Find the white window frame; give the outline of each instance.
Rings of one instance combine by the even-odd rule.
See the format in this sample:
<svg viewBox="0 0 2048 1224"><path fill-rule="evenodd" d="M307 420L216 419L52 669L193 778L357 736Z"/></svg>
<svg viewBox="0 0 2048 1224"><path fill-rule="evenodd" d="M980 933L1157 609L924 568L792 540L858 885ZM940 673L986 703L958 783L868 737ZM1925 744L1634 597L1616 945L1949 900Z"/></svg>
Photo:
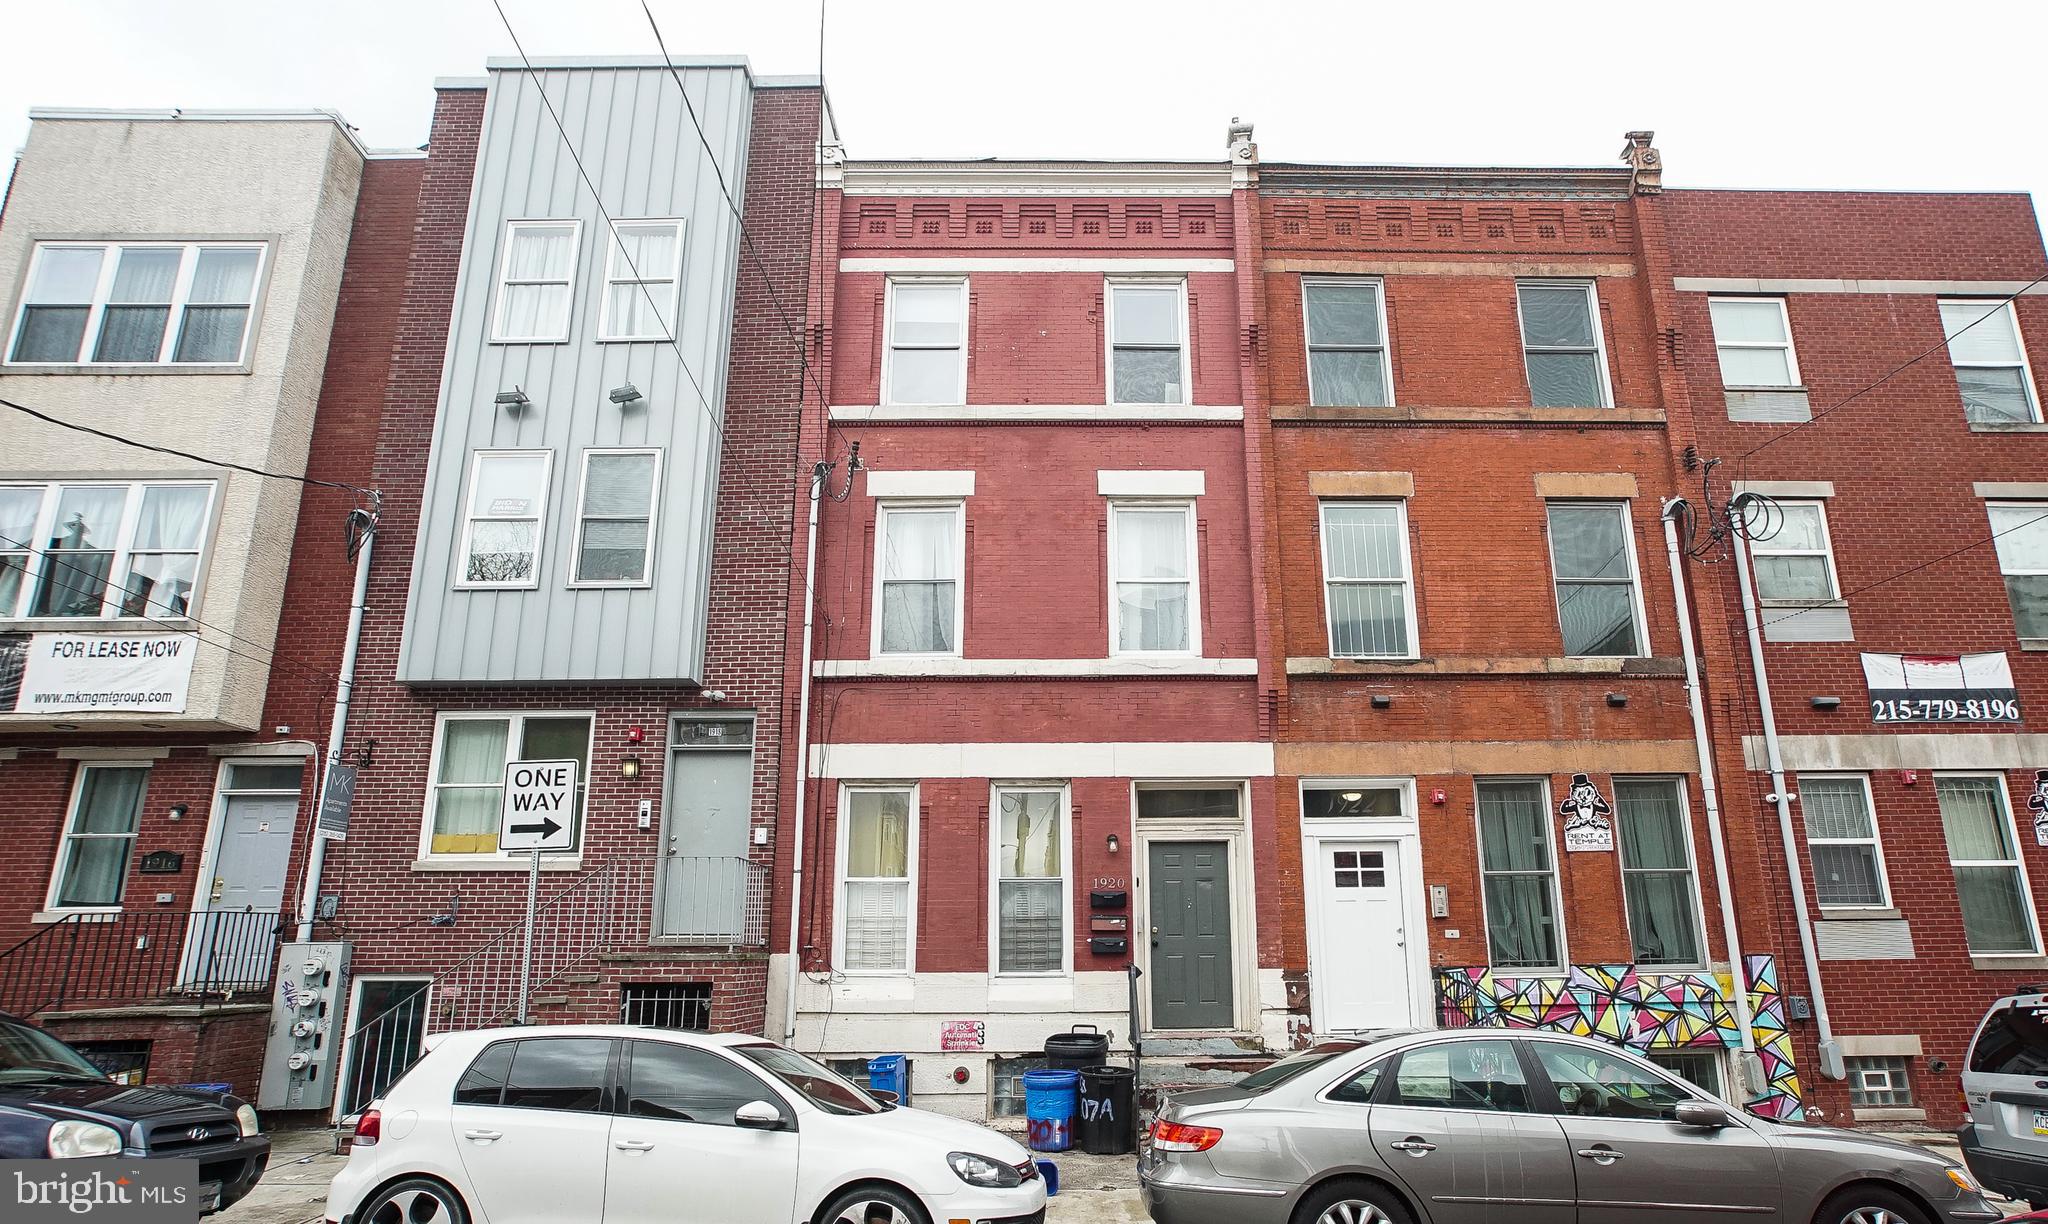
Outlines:
<svg viewBox="0 0 2048 1224"><path fill-rule="evenodd" d="M447 725L464 721L507 721L506 764L515 759L523 738L524 722L529 719L560 719L583 718L591 723L585 750L586 765L577 780L579 810L574 817L575 842L567 857L580 859L584 849L592 786L597 715L594 708L539 708L512 710L474 710L442 711L436 714L427 771L417 858L440 863L484 863L498 861L527 861L530 852L508 852L501 847L488 853L434 853L432 843L440 793L444 786L451 788L485 787L502 784L503 767L497 783L440 783L439 776Z"/></svg>
<svg viewBox="0 0 2048 1224"><path fill-rule="evenodd" d="M1478 900L1482 928L1485 932L1487 965L1502 975L1531 977L1558 976L1567 973L1572 963L1569 948L1569 923L1563 903L1562 873L1550 777L1538 775L1482 775L1473 777L1473 826L1480 886ZM1558 958L1557 965L1544 967L1494 966L1492 960L1491 931L1484 885L1488 875L1525 875L1529 872L1489 872L1484 865L1484 836L1478 800L1481 787L1487 784L1529 784L1536 784L1540 795L1540 819L1544 828L1550 864L1549 872Z"/></svg>
<svg viewBox="0 0 2048 1224"><path fill-rule="evenodd" d="M1885 856L1882 832L1869 775L1858 773L1801 771L1797 776L1801 792L1801 829L1807 845L1807 869L1814 877L1815 904L1828 911L1890 911L1894 905ZM1818 867L1814 864L1812 849L1815 845L1865 845L1872 846L1880 898L1876 904L1860 905L1823 902L1819 899ZM1815 838L1806 816L1803 796L1808 779L1815 780L1853 781L1860 787L1871 830L1869 838Z"/></svg>
<svg viewBox="0 0 2048 1224"><path fill-rule="evenodd" d="M567 586L576 589L638 589L652 587L659 511L662 487L663 449L656 447L585 448L581 453L577 507L571 542L572 553ZM638 580L587 580L580 577L581 544L586 516L586 500L592 456L650 455L654 462L647 513L648 531L644 552L643 577ZM467 548L465 543L464 564L466 573Z"/></svg>
<svg viewBox="0 0 2048 1224"><path fill-rule="evenodd" d="M2031 577L2048 575L2048 569L2006 569L2003 557L1997 550L1998 536L2002 531L2017 531L2019 528L2000 528L1993 514L1996 509L2013 510L2039 518L2048 518L2048 502L2035 502L2000 500L1986 500L1987 523L1993 531L1994 556L1998 564L2002 585L2005 577ZM2014 631L2026 643L2040 642L2044 638L2021 634L2016 609L2013 609ZM2007 591L2009 607L2011 597Z"/></svg>
<svg viewBox="0 0 2048 1224"><path fill-rule="evenodd" d="M1025 782L999 781L990 785L989 853L988 970L993 978L1049 979L1070 977L1074 969L1074 882L1073 837L1070 788L1066 782ZM1005 971L1001 969L1001 884L1007 879L1039 879L1044 877L1005 877L1001 864L1002 835L1000 801L1003 794L1022 792L1058 795L1060 829L1062 938L1060 967L1055 970L1029 971Z"/></svg>
<svg viewBox="0 0 2048 1224"><path fill-rule="evenodd" d="M1712 324L1712 305L1723 302L1743 304L1772 303L1778 307L1785 340L1780 342L1722 340L1716 328L1717 372L1719 352L1722 348L1783 350L1791 382L1783 385L1769 384L1729 384L1723 374L1723 388L1795 391L1804 387L1796 355L1796 346L1790 325L1787 301L1784 297L1718 295L1709 297L1709 317Z"/></svg>
<svg viewBox="0 0 2048 1224"><path fill-rule="evenodd" d="M207 573L219 496L219 482L210 480L90 480L0 481L0 488L41 488L42 499L26 549L0 536L0 554L24 557L23 577L15 608L0 607L0 622L22 620L54 624L77 625L111 622L122 624L179 623L194 619ZM119 610L134 555L133 541L147 490L161 487L206 488L208 498L197 549L142 549L146 555L196 553L192 593L185 614L167 616L122 616ZM84 487L125 489L122 513L111 548L103 550L113 553L98 616L37 617L31 614L36 591L49 567L71 564L64 550L50 550L45 546L57 527L56 518L63 490Z"/></svg>
<svg viewBox="0 0 2048 1224"><path fill-rule="evenodd" d="M1531 350L1522 313L1521 292L1522 288L1577 288L1586 295L1592 332L1592 350L1598 372L1601 400L1600 404L1583 407L1605 409L1615 407L1596 281L1591 279L1562 279L1528 278L1516 280L1515 286L1519 344L1524 355L1525 383L1534 401L1534 388L1528 372L1528 356ZM1566 348L1545 348L1534 350L1540 352L1581 352L1580 347Z"/></svg>
<svg viewBox="0 0 2048 1224"><path fill-rule="evenodd" d="M892 276L887 280L882 338L882 367L880 376L879 403L886 406L896 404L893 381L894 352L898 348L925 350L957 349L958 359L957 395L951 404L964 405L967 401L967 377L971 300L969 279L965 277L943 276ZM956 285L959 293L959 343L955 346L920 344L897 345L894 335L897 288L904 285L920 287Z"/></svg>
<svg viewBox="0 0 2048 1224"><path fill-rule="evenodd" d="M914 782L861 781L841 783L835 815L834 918L832 964L835 972L851 977L898 978L915 975L919 908L919 845L921 836L920 783ZM847 868L850 834L850 795L860 792L907 792L909 816L906 858L906 910L904 967L900 969L859 969L847 967L845 937Z"/></svg>
<svg viewBox="0 0 2048 1224"><path fill-rule="evenodd" d="M1630 874L1665 874L1669 868L1632 868L1627 865L1625 843L1627 836L1620 818L1619 790L1622 783L1650 783L1669 787L1677 799L1677 811L1682 830L1691 905L1690 913L1694 921L1699 960L1689 964L1662 964L1655 966L1654 972L1686 972L1707 968L1712 958L1695 844L1690 793L1683 776L1663 774L1619 774L1610 776L1614 825L1616 836L1616 865L1622 879L1622 916L1625 924L1628 920L1628 878ZM1634 950L1634 934L1631 926L1630 933L1632 958Z"/></svg>
<svg viewBox="0 0 2048 1224"><path fill-rule="evenodd" d="M1944 831L1944 854L1951 871L1959 867L2011 867L2016 872L2020 896L2027 919L2031 945L2030 949L2009 951L1977 951L1966 947L1969 957L1981 959L2033 958L2042 955L2042 941L2039 910L2027 872L2025 848L2020 838L2006 774L1996 771L1974 770L1970 771L1940 771L1933 776L1936 784L1944 780L1984 780L1990 782L1997 797L2000 810L1999 816L2013 852L2013 858L1996 860L1956 860L1948 850ZM1957 919L1963 918L1958 896ZM1937 816L1939 808L1937 791Z"/></svg>
<svg viewBox="0 0 2048 1224"><path fill-rule="evenodd" d="M554 218L520 218L506 220L503 231L497 271L493 287L495 298L492 308L490 342L501 344L534 344L567 343L574 325L576 280L581 258L581 218L558 217ZM519 230L527 228L559 227L567 225L571 230L572 255L565 279L521 280L517 284L565 284L567 299L560 335L513 336L506 333L505 309L514 236Z"/></svg>
<svg viewBox="0 0 2048 1224"><path fill-rule="evenodd" d="M118 760L109 759L80 762L73 778L57 849L46 890L44 913L55 915L82 914L116 914L124 911L127 878L135 873L136 849L149 798L149 777L145 778L134 830L125 836L130 843L129 854L120 885L120 897L115 904L106 906L59 905L58 899L75 838L113 839L124 835L73 833L80 815L80 804L88 775L98 769L139 769L152 776L154 761L148 759Z"/></svg>
<svg viewBox="0 0 2048 1224"><path fill-rule="evenodd" d="M1311 406L1321 406L1315 398L1313 364L1317 349L1345 352L1377 352L1385 391L1385 406L1392 407L1397 402L1391 363L1391 348L1386 309L1386 290L1383 278L1375 276L1303 276L1301 280L1301 302L1306 374ZM1351 287L1370 284L1376 291L1377 321L1381 342L1377 347L1337 344L1316 344L1310 327L1309 296L1312 288L1325 285ZM1326 405L1338 407L1361 407L1361 405Z"/></svg>
<svg viewBox="0 0 2048 1224"><path fill-rule="evenodd" d="M1190 405L1195 401L1192 383L1191 336L1188 282L1185 276L1165 277L1109 276L1104 281L1103 351L1105 374L1105 406L1120 406L1115 389L1115 292L1121 288L1178 289L1177 304L1182 395L1177 404Z"/></svg>
<svg viewBox="0 0 2048 1224"><path fill-rule="evenodd" d="M965 499L878 499L871 599L871 626L870 657L877 659L960 658L964 654L965 556ZM891 515L909 512L933 513L951 510L955 517L955 587L953 633L954 650L938 652L883 652L884 592L887 584L885 562L888 543L888 521Z"/></svg>
<svg viewBox="0 0 2048 1224"><path fill-rule="evenodd" d="M1937 319L1941 319L1940 308L1945 306L1976 307L1993 304L1996 312L2004 315L2018 352L2017 365L2022 377L2022 384L2029 399L2032 423L2043 422L2043 407L2038 387L2033 376L2031 361L2012 300L1991 303L1984 299L1948 297L1937 299ZM1956 361L1952 348L1945 339L1944 347L1949 350L1952 369L1976 368L2009 369L2016 363ZM1945 319L1942 323L1943 335L1947 336Z"/></svg>
<svg viewBox="0 0 2048 1224"><path fill-rule="evenodd" d="M34 369L89 367L132 372L202 369L235 371L245 366L250 360L269 268L269 243L233 240L181 242L109 239L96 241L36 241L27 274L22 281L3 356L5 365ZM176 249L182 252L157 359L144 362L97 361L90 357L97 345L122 251L130 248ZM45 252L57 249L94 249L102 252L99 276L88 311L77 361L17 361L12 358L30 307L27 298ZM183 325L200 252L213 249L254 251L258 254L241 346L233 360L218 362L181 362L173 360ZM233 303L201 303L201 307Z"/></svg>
<svg viewBox="0 0 2048 1224"><path fill-rule="evenodd" d="M455 564L454 588L460 590L529 590L539 588L546 554L547 514L551 498L553 449L478 449L471 452L468 479L462 491L462 529ZM473 512L473 503L480 469L486 458L543 456L538 505L534 514L536 530L532 572L527 579L516 581L494 581L474 580L467 578L474 524L478 521L523 521L527 516L479 515Z"/></svg>
<svg viewBox="0 0 2048 1224"><path fill-rule="evenodd" d="M1612 584L1613 580L1563 579L1558 574L1550 515L1552 508L1599 507L1616 510L1622 518L1624 550L1629 565L1632 606L1639 649L1634 655L1564 655L1576 658L1642 658L1653 657L1648 631L1642 573L1637 556L1632 501L1627 499L1568 499L1545 499L1545 540L1550 559L1552 605L1558 616L1561 649L1570 649L1563 639L1564 630L1561 601L1557 589L1560 582L1585 583L1598 582Z"/></svg>
<svg viewBox="0 0 2048 1224"><path fill-rule="evenodd" d="M599 343L668 342L673 340L675 328L679 325L681 275L687 226L685 217L656 217L652 218L612 218L608 228L611 239L608 245L604 287L600 305ZM666 316L670 324L669 332L646 335L614 334L610 313L613 286L621 284L639 285L655 302L657 317L663 317L658 287L666 284L668 296ZM620 226L643 226L670 225L675 226L674 255L668 268L651 270L626 265L623 241L617 232Z"/></svg>
<svg viewBox="0 0 2048 1224"><path fill-rule="evenodd" d="M1420 657L1411 539L1406 498L1319 498L1318 511L1319 549L1322 569L1323 599L1326 633L1331 658L1380 659L1416 659ZM1404 610L1406 621L1408 649L1400 654L1338 654L1334 637L1334 615L1330 599L1332 588L1339 582L1372 585L1379 581L1333 579L1330 573L1328 511L1331 507L1353 505L1392 506L1396 512L1401 555Z"/></svg>
<svg viewBox="0 0 2048 1224"><path fill-rule="evenodd" d="M1109 499L1108 554L1106 560L1109 633L1108 647L1109 657L1172 658L1201 656L1203 607L1201 603L1199 525L1195 500L1180 498L1156 499L1118 497ZM1187 581L1189 591L1189 645L1181 650L1157 650L1121 649L1121 606L1117 595L1121 581L1117 569L1120 513L1124 511L1156 511L1181 510L1186 515Z"/></svg>
<svg viewBox="0 0 2048 1224"><path fill-rule="evenodd" d="M1822 602L1833 603L1842 599L1838 570L1832 548L1832 538L1825 499L1809 498L1805 499L1777 499L1779 507L1812 506L1819 514L1822 547L1818 550L1777 547L1772 541L1750 540L1750 549L1753 558L1774 557L1818 557L1823 560L1827 574L1829 593ZM1764 595L1758 581L1758 598L1767 603L1793 603L1802 604L1814 602L1806 599Z"/></svg>

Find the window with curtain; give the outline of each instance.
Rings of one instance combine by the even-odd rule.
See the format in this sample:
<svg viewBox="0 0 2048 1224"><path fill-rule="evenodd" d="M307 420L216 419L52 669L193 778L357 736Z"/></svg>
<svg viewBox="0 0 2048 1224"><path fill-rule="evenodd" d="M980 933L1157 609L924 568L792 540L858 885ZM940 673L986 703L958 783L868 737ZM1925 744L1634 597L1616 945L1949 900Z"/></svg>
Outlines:
<svg viewBox="0 0 2048 1224"><path fill-rule="evenodd" d="M38 243L8 359L10 363L154 365L234 365L242 363L265 250L262 244L160 243Z"/></svg>
<svg viewBox="0 0 2048 1224"><path fill-rule="evenodd" d="M671 339L677 312L684 221L677 219L656 220L620 220L612 222L613 242L608 246L604 319L599 335L602 340L642 340L665 341Z"/></svg>
<svg viewBox="0 0 2048 1224"><path fill-rule="evenodd" d="M577 804L572 814L573 846L579 846L588 782L592 720L589 715L537 714L461 715L443 717L438 729L437 760L428 806L428 852L433 855L497 854L505 768L511 760L577 760Z"/></svg>
<svg viewBox="0 0 2048 1224"><path fill-rule="evenodd" d="M586 585L639 585L649 578L652 540L651 526L656 497L660 451L585 451L577 529L576 582Z"/></svg>
<svg viewBox="0 0 2048 1224"><path fill-rule="evenodd" d="M1381 281L1362 279L1303 280L1303 293L1311 405L1382 406L1392 403L1385 340L1382 328Z"/></svg>
<svg viewBox="0 0 2048 1224"><path fill-rule="evenodd" d="M2017 636L2028 639L2048 639L2048 502L2034 503L1994 503L1987 507L2001 571L2013 613Z"/></svg>
<svg viewBox="0 0 2048 1224"><path fill-rule="evenodd" d="M854 972L907 972L911 926L910 850L914 836L913 797L910 788L849 788L842 792L842 928L841 967Z"/></svg>
<svg viewBox="0 0 2048 1224"><path fill-rule="evenodd" d="M113 907L121 905L149 771L147 766L81 764L72 811L60 852L50 899L51 909Z"/></svg>
<svg viewBox="0 0 2048 1224"><path fill-rule="evenodd" d="M1818 501L1782 501L1775 503L1780 512L1777 530L1770 538L1751 541L1757 596L1765 600L1825 601L1837 598L1838 588L1823 503Z"/></svg>
<svg viewBox="0 0 2048 1224"><path fill-rule="evenodd" d="M1527 376L1535 407L1609 407L1604 361L1596 315L1594 285L1583 282L1560 283L1526 282L1518 285L1518 300Z"/></svg>
<svg viewBox="0 0 2048 1224"><path fill-rule="evenodd" d="M131 618L167 619L189 616L207 535L214 490L213 483L124 482L105 484L23 484L0 486L0 619L20 617Z"/></svg>
<svg viewBox="0 0 2048 1224"><path fill-rule="evenodd" d="M1712 298L1709 303L1723 385L1732 388L1792 388L1801 385L1783 298Z"/></svg>
<svg viewBox="0 0 2048 1224"><path fill-rule="evenodd" d="M906 405L957 404L965 403L965 326L968 301L968 281L962 280L891 280L888 289L888 346L882 403Z"/></svg>
<svg viewBox="0 0 2048 1224"><path fill-rule="evenodd" d="M960 576L964 505L957 503L942 506L882 505L878 513L876 570L878 577L875 650L878 654L955 655L960 652L961 606Z"/></svg>
<svg viewBox="0 0 2048 1224"><path fill-rule="evenodd" d="M1558 969L1562 967L1556 875L1544 786L1535 780L1481 781L1476 786L1484 901L1487 920L1490 965L1496 969Z"/></svg>
<svg viewBox="0 0 2048 1224"><path fill-rule="evenodd" d="M2010 301L1952 300L1939 302L1940 318L1968 421L1975 423L2037 422L2041 419L2037 395Z"/></svg>
<svg viewBox="0 0 2048 1224"><path fill-rule="evenodd" d="M1687 815L1679 783L1672 779L1614 779L1616 819L1625 897L1635 963L1647 967L1692 967L1705 962L1699 911L1696 902Z"/></svg>
<svg viewBox="0 0 2048 1224"><path fill-rule="evenodd" d="M1415 652L1410 627L1410 564L1404 502L1323 502L1321 508L1323 557L1331 656L1340 658L1409 657Z"/></svg>
<svg viewBox="0 0 2048 1224"><path fill-rule="evenodd" d="M1057 789L998 788L996 792L996 877L998 920L997 972L1005 973L1056 973L1064 970L1067 939L1064 872L1063 796Z"/></svg>
<svg viewBox="0 0 2048 1224"><path fill-rule="evenodd" d="M492 340L504 342L560 342L568 339L572 299L572 287L581 223L575 220L511 221L507 226Z"/></svg>
<svg viewBox="0 0 2048 1224"><path fill-rule="evenodd" d="M1183 404L1189 402L1184 377L1186 334L1182 282L1109 283L1110 347L1110 387L1112 404Z"/></svg>
<svg viewBox="0 0 2048 1224"><path fill-rule="evenodd" d="M553 451L478 451L474 453L464 533L462 586L532 587L538 583L540 545Z"/></svg>
<svg viewBox="0 0 2048 1224"><path fill-rule="evenodd" d="M1888 889L1867 781L1861 777L1829 777L1802 775L1799 780L1799 802L1804 818L1817 899L1822 907L1856 907L1883 908L1889 905Z"/></svg>
<svg viewBox="0 0 2048 1224"><path fill-rule="evenodd" d="M1937 777L1935 787L1969 951L1974 954L2030 954L2038 952L2034 921L2001 777L1947 777Z"/></svg>
<svg viewBox="0 0 2048 1224"><path fill-rule="evenodd" d="M1193 507L1187 504L1112 504L1111 509L1112 574L1115 596L1112 608L1114 653L1188 653L1196 649L1193 585Z"/></svg>
<svg viewBox="0 0 2048 1224"><path fill-rule="evenodd" d="M1572 656L1640 656L1645 652L1638 618L1635 568L1627 503L1551 503L1548 508L1549 532L1557 601L1565 654Z"/></svg>

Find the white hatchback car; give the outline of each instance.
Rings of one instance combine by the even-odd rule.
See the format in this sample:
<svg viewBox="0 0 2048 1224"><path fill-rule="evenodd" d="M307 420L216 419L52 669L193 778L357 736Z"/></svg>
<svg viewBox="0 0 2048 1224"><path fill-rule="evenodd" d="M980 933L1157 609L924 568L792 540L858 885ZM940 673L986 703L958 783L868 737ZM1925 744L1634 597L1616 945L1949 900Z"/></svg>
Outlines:
<svg viewBox="0 0 2048 1224"><path fill-rule="evenodd" d="M447 1034L360 1116L349 1161L330 1186L325 1219L342 1224L650 1224L683 1220L713 1224L938 1224L966 1219L993 1224L1041 1224L1046 1188L1024 1148L992 1130L946 1115L886 1106L809 1058L759 1038L623 1026L537 1026Z"/></svg>

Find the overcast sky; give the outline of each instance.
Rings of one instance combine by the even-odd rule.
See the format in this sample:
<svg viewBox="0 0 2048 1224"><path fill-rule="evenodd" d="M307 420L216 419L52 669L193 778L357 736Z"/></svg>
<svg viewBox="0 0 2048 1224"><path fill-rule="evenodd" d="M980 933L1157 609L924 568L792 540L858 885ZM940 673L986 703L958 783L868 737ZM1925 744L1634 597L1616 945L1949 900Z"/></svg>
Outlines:
<svg viewBox="0 0 2048 1224"><path fill-rule="evenodd" d="M1280 0L1223 4L1162 0L1044 0L996 5L968 0L828 0L824 74L850 156L1220 157L1230 117L1253 119L1266 159L1455 164L1611 164L1629 128L1655 128L1671 186L2024 190L2048 197L2048 144L2040 92L2048 3L1988 0L1967 3L1597 3L1382 3L1377 0ZM486 57L513 52L489 0L183 0L10 0L0 55L0 151L21 146L32 106L338 109L373 147L415 147L426 138L434 76L480 74ZM672 54L745 54L764 75L817 71L818 0L653 0ZM637 0L502 0L529 55L652 54L655 43Z"/></svg>

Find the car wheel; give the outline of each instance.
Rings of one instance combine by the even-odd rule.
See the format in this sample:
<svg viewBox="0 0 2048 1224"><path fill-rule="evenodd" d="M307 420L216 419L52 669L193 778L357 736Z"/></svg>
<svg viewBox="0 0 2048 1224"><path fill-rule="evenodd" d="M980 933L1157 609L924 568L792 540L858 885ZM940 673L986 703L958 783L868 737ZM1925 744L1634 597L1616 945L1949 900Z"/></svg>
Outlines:
<svg viewBox="0 0 2048 1224"><path fill-rule="evenodd" d="M1304 1199L1294 1216L1295 1224L1413 1224L1406 1208L1392 1192L1373 1183L1361 1181L1341 1181L1328 1184Z"/></svg>
<svg viewBox="0 0 2048 1224"><path fill-rule="evenodd" d="M1874 1185L1851 1186L1826 1200L1814 1224L1931 1224L1925 1212L1899 1193Z"/></svg>
<svg viewBox="0 0 2048 1224"><path fill-rule="evenodd" d="M354 1218L362 1224L469 1224L470 1218L459 1195L445 1184L425 1178L411 1178L393 1184L372 1198Z"/></svg>
<svg viewBox="0 0 2048 1224"><path fill-rule="evenodd" d="M929 1224L928 1218L920 1203L911 1195L890 1186L855 1187L835 1198L816 1218L816 1224Z"/></svg>

